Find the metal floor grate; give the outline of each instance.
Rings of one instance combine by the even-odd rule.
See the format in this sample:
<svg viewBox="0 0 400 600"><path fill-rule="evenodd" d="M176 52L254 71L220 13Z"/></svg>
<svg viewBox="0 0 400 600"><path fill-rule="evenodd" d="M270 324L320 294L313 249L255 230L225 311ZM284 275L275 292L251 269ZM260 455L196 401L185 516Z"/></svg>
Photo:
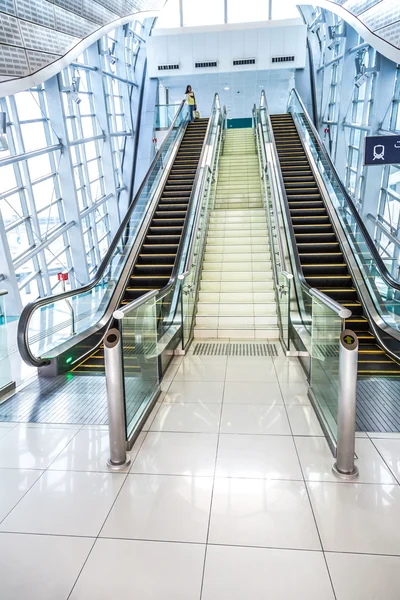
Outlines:
<svg viewBox="0 0 400 600"><path fill-rule="evenodd" d="M101 375L93 376L74 375L69 373L52 378L40 378L30 384L0 405L0 421L60 424L91 424L102 425L108 423L107 401L105 377ZM127 398L126 412L129 423L148 396L149 386L152 387L152 382L148 382L139 377L125 377L125 386Z"/></svg>
<svg viewBox="0 0 400 600"><path fill-rule="evenodd" d="M383 432L400 432L400 380L387 378L375 378L373 379L359 379L357 386L357 414L356 425L358 431Z"/></svg>
<svg viewBox="0 0 400 600"><path fill-rule="evenodd" d="M196 343L193 353L193 355L206 356L278 356L277 348L275 344L267 343L235 343Z"/></svg>

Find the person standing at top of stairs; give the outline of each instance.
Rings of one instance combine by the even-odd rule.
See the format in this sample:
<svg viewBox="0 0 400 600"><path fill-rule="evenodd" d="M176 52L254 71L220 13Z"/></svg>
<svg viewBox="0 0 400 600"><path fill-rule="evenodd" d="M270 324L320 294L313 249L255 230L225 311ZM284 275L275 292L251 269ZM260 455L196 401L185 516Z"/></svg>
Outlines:
<svg viewBox="0 0 400 600"><path fill-rule="evenodd" d="M191 86L189 84L186 89L185 96L186 94L186 99L189 109L189 113L190 121L193 122L194 120L194 113L197 109L194 91L193 91Z"/></svg>

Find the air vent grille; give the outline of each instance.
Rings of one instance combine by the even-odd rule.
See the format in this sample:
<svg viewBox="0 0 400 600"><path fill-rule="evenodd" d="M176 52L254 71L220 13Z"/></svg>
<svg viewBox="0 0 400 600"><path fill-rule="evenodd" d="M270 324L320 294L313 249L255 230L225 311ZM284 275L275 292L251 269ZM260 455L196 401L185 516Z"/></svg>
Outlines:
<svg viewBox="0 0 400 600"><path fill-rule="evenodd" d="M204 62L195 62L195 68L202 68L217 67L218 63L217 61L206 61Z"/></svg>
<svg viewBox="0 0 400 600"><path fill-rule="evenodd" d="M276 56L272 57L272 63L293 62L295 61L295 56L293 55L287 56Z"/></svg>
<svg viewBox="0 0 400 600"><path fill-rule="evenodd" d="M233 60L233 66L251 65L255 64L256 60L255 58L251 58L247 59L237 59Z"/></svg>
<svg viewBox="0 0 400 600"><path fill-rule="evenodd" d="M158 69L159 71L174 70L179 70L180 66L179 64L172 64L168 65L158 65Z"/></svg>

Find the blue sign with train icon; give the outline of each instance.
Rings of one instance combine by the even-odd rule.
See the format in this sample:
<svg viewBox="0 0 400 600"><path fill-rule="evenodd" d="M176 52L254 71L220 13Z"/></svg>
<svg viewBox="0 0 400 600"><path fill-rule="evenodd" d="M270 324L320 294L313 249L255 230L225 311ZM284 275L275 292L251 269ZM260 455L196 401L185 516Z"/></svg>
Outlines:
<svg viewBox="0 0 400 600"><path fill-rule="evenodd" d="M400 164L400 135L388 135L384 136L365 136L364 161L364 165L372 166L394 164Z"/></svg>

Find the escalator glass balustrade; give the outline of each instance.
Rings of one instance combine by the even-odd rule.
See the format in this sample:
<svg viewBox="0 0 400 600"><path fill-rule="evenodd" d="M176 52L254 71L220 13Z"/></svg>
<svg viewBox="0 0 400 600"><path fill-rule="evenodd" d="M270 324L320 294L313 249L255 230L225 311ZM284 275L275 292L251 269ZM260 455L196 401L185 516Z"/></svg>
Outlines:
<svg viewBox="0 0 400 600"><path fill-rule="evenodd" d="M198 163L204 149L206 132L209 147L215 143L215 130L221 119L219 100L216 94L211 113L213 127L209 128L209 119L200 119L188 124L187 108L182 103L150 168L115 236L95 278L86 286L48 298L43 298L25 307L19 322L18 345L21 355L27 364L38 367L46 367L48 376L69 370L79 374L95 374L104 372L104 350L101 342L115 310L121 309L145 295L163 289L168 283L180 264L191 233L192 217L197 199L194 192L203 172ZM177 295L173 291L161 301L157 301L157 321L159 330L173 319L172 311L177 307ZM127 359L125 369L133 372L138 371L137 361Z"/></svg>
<svg viewBox="0 0 400 600"><path fill-rule="evenodd" d="M316 288L351 311L352 315L346 322L346 327L355 331L360 342L358 376L379 376L400 377L400 365L379 344L375 336L349 269L347 260L312 169L292 115L288 114L270 115L285 190L300 263L305 280L312 288Z"/></svg>
<svg viewBox="0 0 400 600"><path fill-rule="evenodd" d="M170 279L177 255L198 165L207 129L208 119L199 119L188 125L147 232L121 301L119 306L125 306L150 291L159 290L165 286ZM104 372L104 351L102 345L72 369L74 373ZM125 362L125 370L139 370L136 360L127 358ZM159 311L159 320L163 317L170 304L167 297Z"/></svg>

